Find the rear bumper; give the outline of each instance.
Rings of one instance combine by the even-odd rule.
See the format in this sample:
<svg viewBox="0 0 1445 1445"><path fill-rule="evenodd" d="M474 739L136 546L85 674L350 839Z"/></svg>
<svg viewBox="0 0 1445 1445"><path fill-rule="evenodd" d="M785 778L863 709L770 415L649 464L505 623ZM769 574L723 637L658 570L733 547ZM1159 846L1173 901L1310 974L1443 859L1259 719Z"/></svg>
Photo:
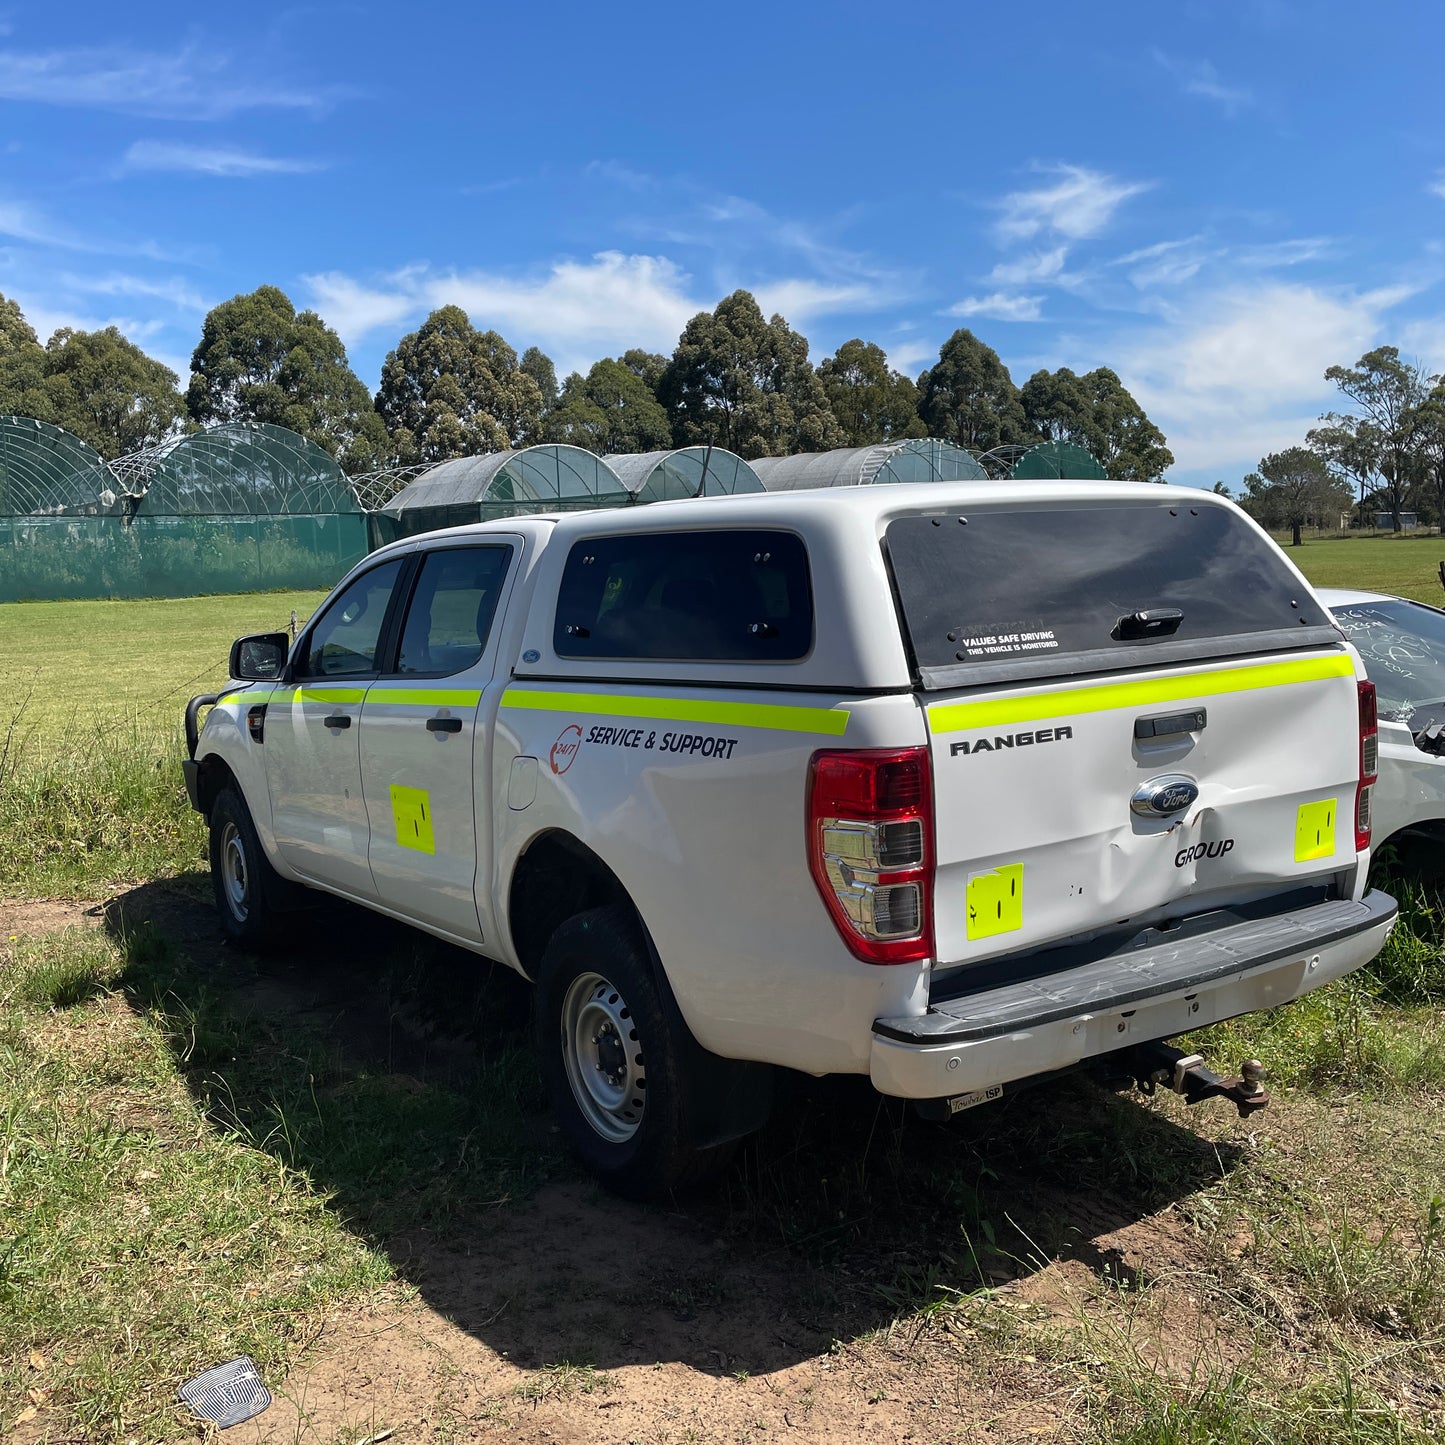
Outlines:
<svg viewBox="0 0 1445 1445"><path fill-rule="evenodd" d="M1361 901L1329 900L1266 918L1239 922L1178 941L1122 951L1076 968L933 1004L925 1015L875 1020L869 1073L878 1091L895 1097L925 1099L952 1096L1069 1067L1121 1048L1166 1038L1249 1012L1284 1004L1369 962L1386 943L1398 912L1393 898L1374 890Z"/></svg>

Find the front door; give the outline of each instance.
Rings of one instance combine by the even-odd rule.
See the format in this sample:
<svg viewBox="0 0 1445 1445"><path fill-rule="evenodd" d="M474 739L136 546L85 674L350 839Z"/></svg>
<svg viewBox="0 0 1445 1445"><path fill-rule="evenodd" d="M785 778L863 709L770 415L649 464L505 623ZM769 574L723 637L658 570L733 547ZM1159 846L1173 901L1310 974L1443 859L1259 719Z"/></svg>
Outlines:
<svg viewBox="0 0 1445 1445"><path fill-rule="evenodd" d="M481 938L475 893L480 854L489 865L489 832L477 826L475 776L486 769L489 743L475 725L484 689L492 682L495 650L493 627L516 547L507 539L488 540L485 544L441 547L424 554L401 622L394 666L372 684L362 709L360 762L370 829L370 865L378 900L411 918L471 942Z"/></svg>
<svg viewBox="0 0 1445 1445"><path fill-rule="evenodd" d="M263 747L276 843L282 858L303 877L360 899L376 897L367 855L368 824L362 787L359 726L363 699L377 672L386 622L405 559L393 559L362 574L335 596L307 634L292 667L290 683L275 689L266 711Z"/></svg>

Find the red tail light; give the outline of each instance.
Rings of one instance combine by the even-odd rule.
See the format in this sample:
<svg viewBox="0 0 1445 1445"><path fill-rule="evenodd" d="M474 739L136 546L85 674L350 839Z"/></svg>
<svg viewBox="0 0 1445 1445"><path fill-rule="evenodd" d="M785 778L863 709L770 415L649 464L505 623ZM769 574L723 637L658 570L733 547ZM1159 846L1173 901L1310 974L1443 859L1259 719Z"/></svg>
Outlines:
<svg viewBox="0 0 1445 1445"><path fill-rule="evenodd" d="M816 885L840 935L856 957L873 964L913 962L933 956L933 899L934 849L930 760L927 748L897 750L819 751L811 759L807 804L809 863Z"/></svg>
<svg viewBox="0 0 1445 1445"><path fill-rule="evenodd" d="M1358 852L1369 848L1371 841L1371 819L1372 789L1377 777L1378 735L1376 690L1372 682L1362 681L1357 683L1359 711L1359 778L1355 819L1355 845Z"/></svg>

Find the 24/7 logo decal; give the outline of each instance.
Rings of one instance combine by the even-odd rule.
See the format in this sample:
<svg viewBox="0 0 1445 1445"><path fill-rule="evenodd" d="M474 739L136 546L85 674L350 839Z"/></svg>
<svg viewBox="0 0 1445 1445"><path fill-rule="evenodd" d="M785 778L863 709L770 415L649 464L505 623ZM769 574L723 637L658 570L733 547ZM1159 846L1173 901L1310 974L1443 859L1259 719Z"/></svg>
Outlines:
<svg viewBox="0 0 1445 1445"><path fill-rule="evenodd" d="M582 739L582 731L580 726L574 724L564 729L552 746L549 756L549 764L552 772L557 775L565 773L575 760L578 754Z"/></svg>

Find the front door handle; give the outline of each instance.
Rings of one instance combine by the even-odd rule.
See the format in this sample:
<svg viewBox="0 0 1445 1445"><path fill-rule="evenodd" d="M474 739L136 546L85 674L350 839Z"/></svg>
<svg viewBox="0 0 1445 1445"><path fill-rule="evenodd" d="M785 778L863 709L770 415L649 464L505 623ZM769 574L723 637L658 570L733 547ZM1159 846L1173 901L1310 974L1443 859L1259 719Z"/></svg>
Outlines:
<svg viewBox="0 0 1445 1445"><path fill-rule="evenodd" d="M328 728L343 729L349 728L351 724L351 717L348 715L333 715L323 719L324 726Z"/></svg>
<svg viewBox="0 0 1445 1445"><path fill-rule="evenodd" d="M461 731L463 723L461 718L451 717L434 717L426 720L426 728L430 731L440 733L457 733Z"/></svg>

